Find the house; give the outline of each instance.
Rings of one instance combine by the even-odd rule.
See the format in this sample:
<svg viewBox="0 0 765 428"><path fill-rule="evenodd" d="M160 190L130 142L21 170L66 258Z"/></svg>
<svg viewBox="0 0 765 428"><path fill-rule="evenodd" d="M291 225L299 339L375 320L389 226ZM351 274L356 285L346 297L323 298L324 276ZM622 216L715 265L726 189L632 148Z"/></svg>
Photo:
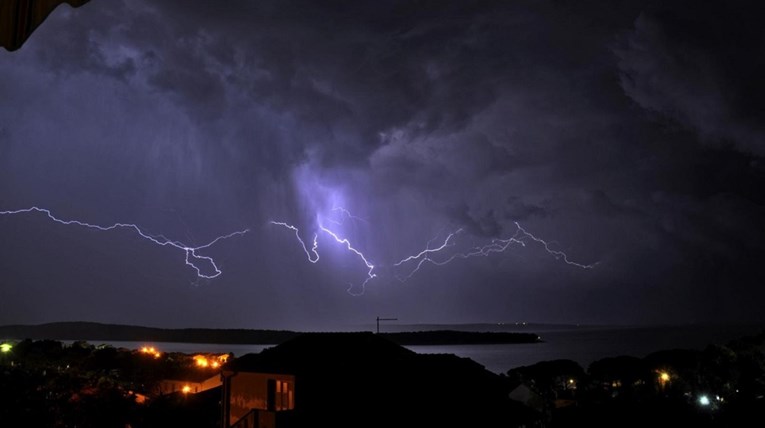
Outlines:
<svg viewBox="0 0 765 428"><path fill-rule="evenodd" d="M221 386L222 382L220 373L216 372L200 372L196 373L192 372L179 377L178 379L162 379L157 387L157 394L164 395L178 392L195 394Z"/></svg>
<svg viewBox="0 0 765 428"><path fill-rule="evenodd" d="M519 383L516 387L512 388L509 394L509 399L520 402L529 407L541 413L543 413L548 410L546 404L546 399L531 386L525 383Z"/></svg>
<svg viewBox="0 0 765 428"><path fill-rule="evenodd" d="M396 344L382 336L365 333L306 333L257 354L244 355L223 367L223 427L256 428L319 426L458 426L519 426L518 419L528 415L526 407L509 400L504 379L471 360L448 354L430 355L416 353Z"/></svg>

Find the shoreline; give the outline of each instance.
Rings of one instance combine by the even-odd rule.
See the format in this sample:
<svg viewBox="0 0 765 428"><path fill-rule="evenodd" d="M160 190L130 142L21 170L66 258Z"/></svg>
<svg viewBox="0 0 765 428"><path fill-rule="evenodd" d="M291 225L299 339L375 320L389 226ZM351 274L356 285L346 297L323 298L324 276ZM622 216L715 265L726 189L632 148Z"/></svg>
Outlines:
<svg viewBox="0 0 765 428"><path fill-rule="evenodd" d="M0 338L17 340L32 339L44 339L74 341L82 340L97 341L152 342L245 345L269 345L278 344L304 333L303 332L284 330L210 329L166 329L147 327L85 322L62 322L37 325L18 325L0 326ZM542 342L540 336L530 332L508 332L441 330L422 330L424 331L387 332L379 334L400 345L458 345L481 344L525 344Z"/></svg>

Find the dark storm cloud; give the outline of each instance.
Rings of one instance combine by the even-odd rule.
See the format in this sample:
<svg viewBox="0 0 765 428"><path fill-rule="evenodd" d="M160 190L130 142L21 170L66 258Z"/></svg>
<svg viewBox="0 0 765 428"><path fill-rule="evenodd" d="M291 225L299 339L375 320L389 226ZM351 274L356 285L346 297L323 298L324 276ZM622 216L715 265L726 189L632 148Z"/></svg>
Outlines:
<svg viewBox="0 0 765 428"><path fill-rule="evenodd" d="M762 134L762 30L754 10L682 3L588 2L315 2L113 1L57 10L18 53L0 56L2 103L0 107L0 209L41 204L64 214L102 221L133 220L156 232L196 243L230 230L251 227L250 235L210 249L225 271L217 281L191 286L182 258L115 237L45 229L34 236L51 247L43 266L19 226L0 226L9 237L0 258L13 273L0 290L20 308L7 320L34 321L76 317L133 323L136 310L153 324L307 327L366 321L388 312L411 321L471 321L521 319L573 322L645 322L762 319L753 302L761 301L763 272L755 259L764 252ZM394 279L394 263L461 227L458 249L513 235L516 221L580 263L599 262L595 269L582 270L558 261L539 246L513 247L506 253L455 262L443 268L427 265L403 285ZM321 241L322 262L309 264L291 231L267 226L268 219L298 223L309 241L316 217L340 203L362 218L343 225L343 232L379 266L380 277L370 282L363 298L347 295L349 281L357 287L365 272L359 261L328 241ZM46 301L66 301L67 307L34 302L62 272L72 275ZM77 251L98 249L98 257L54 257L74 238ZM98 309L85 304L91 294Z"/></svg>
<svg viewBox="0 0 765 428"><path fill-rule="evenodd" d="M765 82L759 76L765 75L765 31L761 24L760 4L753 2L733 2L725 7L715 3L688 4L689 8L660 8L642 14L637 18L634 29L625 35L621 45L616 51L620 59L621 81L626 93L644 108L658 113L699 134L701 140L709 144L729 144L748 152L763 155L765 113L760 103L765 93Z"/></svg>

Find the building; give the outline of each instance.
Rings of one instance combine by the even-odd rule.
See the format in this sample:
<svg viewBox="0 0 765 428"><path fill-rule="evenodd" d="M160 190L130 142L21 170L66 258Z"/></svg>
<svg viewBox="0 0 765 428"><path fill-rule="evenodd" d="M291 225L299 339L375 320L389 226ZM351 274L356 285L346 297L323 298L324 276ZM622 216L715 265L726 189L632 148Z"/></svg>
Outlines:
<svg viewBox="0 0 765 428"><path fill-rule="evenodd" d="M159 383L157 393L160 395L164 395L178 392L195 394L221 386L222 383L220 373L216 372L209 372L205 373L189 373L183 376L179 376L179 379L164 379Z"/></svg>
<svg viewBox="0 0 765 428"><path fill-rule="evenodd" d="M307 333L257 354L247 354L223 367L223 427L258 428L318 426L454 426L509 427L522 425L519 421L528 415L526 407L509 399L504 379L469 359L447 354L432 355L418 354L394 343L382 336L369 333Z"/></svg>

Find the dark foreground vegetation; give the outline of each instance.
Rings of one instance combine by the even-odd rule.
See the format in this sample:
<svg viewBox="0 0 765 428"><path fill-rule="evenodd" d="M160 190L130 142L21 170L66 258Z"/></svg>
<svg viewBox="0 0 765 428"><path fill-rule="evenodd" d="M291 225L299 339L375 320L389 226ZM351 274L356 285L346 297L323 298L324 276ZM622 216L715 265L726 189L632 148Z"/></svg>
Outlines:
<svg viewBox="0 0 765 428"><path fill-rule="evenodd" d="M744 338L722 345L711 345L703 350L665 350L640 358L626 356L602 359L585 368L570 360L548 361L514 369L498 377L513 405L506 410L518 415L518 426L532 427L681 426L722 427L750 426L749 421L762 421L765 404L765 332L757 336ZM6 426L5 421L15 421L18 426L43 427L219 427L221 423L221 391L218 387L198 394L180 392L162 393L159 387L164 379L178 379L195 375L201 379L193 356L177 353L149 353L81 342L66 345L54 340L27 340L0 344L0 426ZM356 375L373 380L377 364ZM203 376L215 376L219 369L207 368ZM446 380L451 373L442 373ZM475 412L487 411L476 407ZM399 426L408 426L405 420Z"/></svg>
<svg viewBox="0 0 765 428"><path fill-rule="evenodd" d="M216 427L219 419L217 408L220 397L220 390L213 390L211 394L174 394L160 395L156 393L161 379L177 377L195 370L193 356L178 353L155 355L143 353L138 350L117 349L110 346L94 346L82 341L67 345L51 340L25 340L14 344L11 348L0 348L0 411L0 426L6 426L5 422L15 421L11 426L44 427L123 427L195 426Z"/></svg>
<svg viewBox="0 0 765 428"><path fill-rule="evenodd" d="M563 427L641 427L654 426L737 427L762 425L765 406L765 332L756 336L739 339L724 345L711 345L703 350L666 350L653 353L643 358L624 356L603 359L593 362L586 371L572 360L547 361L507 371L507 379L512 388L511 396L535 409L539 416L538 426Z"/></svg>

